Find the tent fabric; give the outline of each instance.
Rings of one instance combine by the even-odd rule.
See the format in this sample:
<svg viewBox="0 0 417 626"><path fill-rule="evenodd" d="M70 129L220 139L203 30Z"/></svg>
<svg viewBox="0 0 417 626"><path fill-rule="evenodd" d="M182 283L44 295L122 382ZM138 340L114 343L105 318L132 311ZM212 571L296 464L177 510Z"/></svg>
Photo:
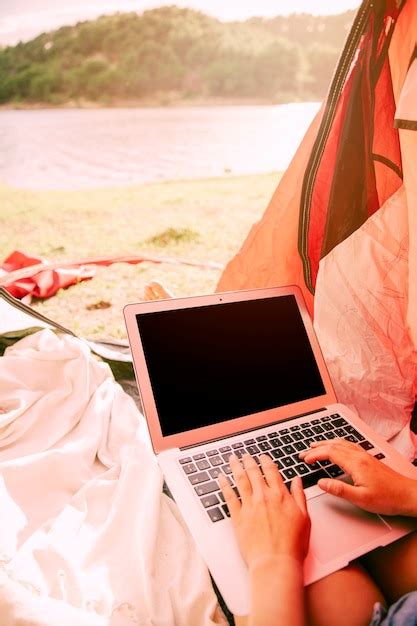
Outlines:
<svg viewBox="0 0 417 626"><path fill-rule="evenodd" d="M409 428L414 402L414 385L416 366L413 357L413 348L406 322L407 310L406 303L408 260L408 215L405 188L401 187L376 214L367 220L363 226L322 259L316 287L315 310L315 328L338 397L409 458L414 458L416 438Z"/></svg>
<svg viewBox="0 0 417 626"><path fill-rule="evenodd" d="M208 572L173 501L162 493L162 477L151 448L144 421L131 398L115 383L108 366L94 359L85 343L69 335L56 335L48 328L24 338L7 349L0 362L0 509L9 522L0 526L0 624L10 626L19 623L34 626L109 626L181 624L185 626L227 624L214 593Z"/></svg>
<svg viewBox="0 0 417 626"><path fill-rule="evenodd" d="M11 253L0 266L0 286L8 290L10 294L19 299L28 296L44 299L55 295L59 290L95 277L97 266L107 266L118 263L138 264L144 262L178 264L183 264L207 268L221 269L223 265L213 262L203 262L184 259L177 259L169 257L162 257L130 255L111 257L103 257L50 263L39 257L30 256L18 250Z"/></svg>
<svg viewBox="0 0 417 626"><path fill-rule="evenodd" d="M395 115L395 127L404 129L417 131L417 46L413 55L413 59L410 65L399 99Z"/></svg>
<svg viewBox="0 0 417 626"><path fill-rule="evenodd" d="M227 265L218 285L218 290L291 284L298 284L306 297L309 310L314 315L325 358L330 364L339 400L356 407L368 406L363 417L387 437L400 436L396 443L411 456L414 443L408 425L416 390L415 364L417 356L417 199L417 131L394 126L395 112L414 78L414 64L410 65L417 43L417 0L380 0L376 2L365 0L360 7L337 68L327 98L282 179L262 219L253 227L239 252ZM391 286L398 300L388 294L386 268L382 259L395 259L395 246L401 240L398 283ZM341 319L348 311L355 322L338 334ZM402 324L403 332L399 344L394 338L391 325ZM373 354L372 341L380 347ZM390 230L402 227L396 234Z"/></svg>

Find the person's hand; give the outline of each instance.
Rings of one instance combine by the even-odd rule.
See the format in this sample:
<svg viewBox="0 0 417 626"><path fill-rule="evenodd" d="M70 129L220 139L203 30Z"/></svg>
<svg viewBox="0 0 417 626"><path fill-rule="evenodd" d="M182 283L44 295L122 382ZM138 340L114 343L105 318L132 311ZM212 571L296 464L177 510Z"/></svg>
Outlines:
<svg viewBox="0 0 417 626"><path fill-rule="evenodd" d="M398 473L366 452L358 445L343 439L335 439L328 441L312 442L310 449L299 453L304 462L311 463L316 461L329 460L333 463L338 465L352 478L353 486L341 480L323 478L319 480L318 486L329 494L341 497L370 512L391 515L417 515L417 510L415 504L417 500L417 482Z"/></svg>
<svg viewBox="0 0 417 626"><path fill-rule="evenodd" d="M249 569L257 563L276 557L284 556L293 558L302 563L308 550L310 531L310 521L307 510L305 496L300 478L294 479L289 493L274 462L266 455L259 456L264 477L251 455L244 455L241 462L233 455L229 460L236 486L241 497L241 502L223 474L218 477L237 537L239 548Z"/></svg>

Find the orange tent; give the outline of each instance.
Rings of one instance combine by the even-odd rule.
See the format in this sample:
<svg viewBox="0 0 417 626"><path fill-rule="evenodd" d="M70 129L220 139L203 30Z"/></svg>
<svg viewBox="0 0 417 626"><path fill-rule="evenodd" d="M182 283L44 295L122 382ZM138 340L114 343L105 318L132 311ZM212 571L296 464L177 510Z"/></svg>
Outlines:
<svg viewBox="0 0 417 626"><path fill-rule="evenodd" d="M288 284L298 284L305 295L339 398L360 412L361 416L411 457L415 454L415 442L409 426L415 398L417 327L417 97L417 0L365 0L360 6L337 67L327 97L272 198L261 221L254 225L238 254L229 262L218 284L219 291Z"/></svg>

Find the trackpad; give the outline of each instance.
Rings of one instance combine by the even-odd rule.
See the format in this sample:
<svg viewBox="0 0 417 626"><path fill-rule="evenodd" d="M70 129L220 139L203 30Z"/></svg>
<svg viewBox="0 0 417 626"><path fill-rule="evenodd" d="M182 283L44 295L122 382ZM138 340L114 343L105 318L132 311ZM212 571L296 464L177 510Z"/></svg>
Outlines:
<svg viewBox="0 0 417 626"><path fill-rule="evenodd" d="M391 532L391 530L380 517L366 512L342 499L327 494L308 500L308 508L312 521L310 548L316 558L323 564L356 550L360 546L365 546Z"/></svg>

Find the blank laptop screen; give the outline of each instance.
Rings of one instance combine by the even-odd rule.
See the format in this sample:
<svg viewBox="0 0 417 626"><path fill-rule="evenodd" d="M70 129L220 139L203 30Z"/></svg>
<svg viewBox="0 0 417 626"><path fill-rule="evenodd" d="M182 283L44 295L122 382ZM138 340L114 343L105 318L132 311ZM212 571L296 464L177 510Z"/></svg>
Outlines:
<svg viewBox="0 0 417 626"><path fill-rule="evenodd" d="M193 308L138 314L137 321L163 435L167 436L293 403L325 394L325 390L295 298L290 295Z"/></svg>

